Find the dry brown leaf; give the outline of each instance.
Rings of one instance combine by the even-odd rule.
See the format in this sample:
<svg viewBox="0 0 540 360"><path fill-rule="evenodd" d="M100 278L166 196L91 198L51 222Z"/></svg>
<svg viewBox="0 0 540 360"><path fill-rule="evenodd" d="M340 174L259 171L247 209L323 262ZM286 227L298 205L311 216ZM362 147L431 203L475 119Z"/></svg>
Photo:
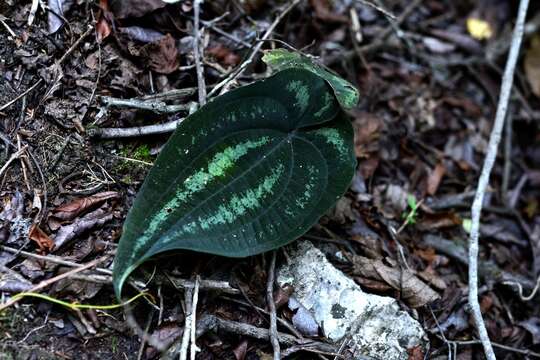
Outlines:
<svg viewBox="0 0 540 360"><path fill-rule="evenodd" d="M440 101L441 104L447 104L453 107L461 108L465 113L468 116L475 118L482 116L482 108L476 103L472 100L467 98L449 95L444 97Z"/></svg>
<svg viewBox="0 0 540 360"><path fill-rule="evenodd" d="M106 19L102 16L100 16L95 26L96 26L97 39L100 44L105 38L106 38L110 35L111 31L109 24Z"/></svg>
<svg viewBox="0 0 540 360"><path fill-rule="evenodd" d="M54 243L46 233L42 230L41 230L37 224L33 224L30 229L28 237L35 242L39 247L40 252L49 252L54 248Z"/></svg>
<svg viewBox="0 0 540 360"><path fill-rule="evenodd" d="M425 358L424 351L422 347L423 346L418 345L418 346L408 349L407 350L409 357L408 355L408 360L422 360Z"/></svg>
<svg viewBox="0 0 540 360"><path fill-rule="evenodd" d="M61 227L54 240L54 248L57 250L68 242L91 228L102 225L113 218L113 216L110 212L106 212L101 208L98 209L80 218L77 218L74 222L68 225Z"/></svg>
<svg viewBox="0 0 540 360"><path fill-rule="evenodd" d="M331 2L327 0L311 0L310 2L314 9L316 13L316 17L324 21L329 22L344 23L348 23L349 20L347 16L342 15L338 14L333 11Z"/></svg>
<svg viewBox="0 0 540 360"><path fill-rule="evenodd" d="M528 319L519 323L519 325L526 329L532 336L533 342L533 344L540 344L540 318L538 317L532 317Z"/></svg>
<svg viewBox="0 0 540 360"><path fill-rule="evenodd" d="M233 350L233 352L236 360L244 360L246 356L247 352L248 345L248 341L245 339L244 338Z"/></svg>
<svg viewBox="0 0 540 360"><path fill-rule="evenodd" d="M159 0L110 0L109 3L112 11L117 18L141 17L153 11L164 7L167 5L166 2Z"/></svg>
<svg viewBox="0 0 540 360"><path fill-rule="evenodd" d="M49 225L55 224L55 220L69 221L86 212L98 206L107 200L111 199L118 198L119 194L113 191L106 191L84 198L80 198L66 204L62 205L51 211Z"/></svg>
<svg viewBox="0 0 540 360"><path fill-rule="evenodd" d="M540 97L540 35L535 35L531 41L530 47L526 50L524 61L524 67L527 80L531 87L532 92L538 97Z"/></svg>
<svg viewBox="0 0 540 360"><path fill-rule="evenodd" d="M394 289L401 292L401 299L405 301L408 305L414 308L420 307L438 299L439 295L425 283L421 280L410 270L398 268L393 268L386 265L380 260L374 260L360 256L353 256L354 269L354 273L366 277L385 282Z"/></svg>
<svg viewBox="0 0 540 360"><path fill-rule="evenodd" d="M449 212L447 213L441 213L429 214L427 213L423 215L421 219L416 225L416 229L419 231L430 231L443 228L447 228L457 226L462 224L462 220L459 215L453 212Z"/></svg>
<svg viewBox="0 0 540 360"><path fill-rule="evenodd" d="M446 172L446 168L443 163L438 163L428 176L427 183L427 192L428 194L434 196L437 191L443 177Z"/></svg>
<svg viewBox="0 0 540 360"><path fill-rule="evenodd" d="M368 157L369 153L377 152L379 148L379 139L382 126L382 122L380 118L373 114L365 112L360 112L355 117L353 124L355 132L355 152L357 157L362 158Z"/></svg>
<svg viewBox="0 0 540 360"><path fill-rule="evenodd" d="M166 34L164 37L157 41L146 45L141 49L141 54L147 59L148 65L155 72L162 74L169 74L177 70L180 64L175 39L170 34Z"/></svg>
<svg viewBox="0 0 540 360"><path fill-rule="evenodd" d="M238 65L241 59L240 56L231 51L230 49L221 44L217 44L217 45L209 48L205 50L205 53L211 55L219 62L224 65L229 66L234 66Z"/></svg>

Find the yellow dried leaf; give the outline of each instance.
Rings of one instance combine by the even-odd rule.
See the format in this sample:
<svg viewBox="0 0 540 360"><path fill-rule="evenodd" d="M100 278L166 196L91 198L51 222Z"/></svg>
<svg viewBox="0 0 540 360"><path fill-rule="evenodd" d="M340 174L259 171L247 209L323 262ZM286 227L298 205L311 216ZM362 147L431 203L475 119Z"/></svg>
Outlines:
<svg viewBox="0 0 540 360"><path fill-rule="evenodd" d="M530 86L533 93L538 97L540 97L540 35L535 35L531 41L530 45L525 54L524 61L524 68L527 80Z"/></svg>
<svg viewBox="0 0 540 360"><path fill-rule="evenodd" d="M467 29L470 35L474 38L478 40L482 40L491 38L493 34L493 30L491 26L487 21L477 18L472 17L467 19Z"/></svg>

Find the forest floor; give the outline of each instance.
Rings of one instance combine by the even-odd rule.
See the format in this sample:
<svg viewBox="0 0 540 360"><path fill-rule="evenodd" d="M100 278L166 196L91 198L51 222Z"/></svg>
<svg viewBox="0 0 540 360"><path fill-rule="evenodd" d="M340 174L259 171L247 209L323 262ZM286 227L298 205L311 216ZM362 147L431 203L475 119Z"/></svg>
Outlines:
<svg viewBox="0 0 540 360"><path fill-rule="evenodd" d="M200 30L204 77L208 91L228 77L260 45L252 63L229 87L236 87L266 76L267 69L260 59L263 49L291 47L313 56L359 88L360 102L349 114L354 127L358 170L348 193L305 237L322 246L330 261L368 292L391 297L420 322L431 342L425 353L411 352L410 359L479 359L484 356L467 305L467 243L472 201L486 152L518 2L501 0L418 1L390 0L380 2L389 14L361 1L340 0L280 1L216 1L201 3ZM62 301L102 305L117 304L109 273L124 219L138 190L170 132L143 134L101 129L124 129L169 123L183 119L198 100L193 40L194 6L189 0L167 5L160 0L49 1L49 11L42 1L0 1L0 306L19 292L33 290ZM270 257L265 254L242 259L228 259L210 255L181 252L149 261L132 275L156 300L139 298L127 309L72 309L43 299L23 298L0 312L0 359L158 359L157 344L179 344L185 317L184 290L193 288L196 276L232 287L225 290L201 288L196 312L198 320L209 314L267 330L269 318L257 308L267 309L266 288ZM540 358L540 291L528 299L540 276L540 2L530 6L508 117L482 213L480 244L480 303L490 338L500 359ZM224 329L207 332L198 339L198 359L271 359L271 343ZM355 260L357 255L381 261L398 274L405 265L439 297L426 299L421 287L386 282L384 277L369 276ZM110 106L111 98L138 99L145 97L187 107L165 113L129 106ZM298 351L290 359L344 358ZM290 323L292 312L281 305L276 316ZM96 259L102 262L86 271L79 267ZM276 26L265 41L260 40L277 18ZM288 292L275 289L282 302ZM283 252L277 251L278 264L284 260ZM521 297L516 283L524 288Z"/></svg>

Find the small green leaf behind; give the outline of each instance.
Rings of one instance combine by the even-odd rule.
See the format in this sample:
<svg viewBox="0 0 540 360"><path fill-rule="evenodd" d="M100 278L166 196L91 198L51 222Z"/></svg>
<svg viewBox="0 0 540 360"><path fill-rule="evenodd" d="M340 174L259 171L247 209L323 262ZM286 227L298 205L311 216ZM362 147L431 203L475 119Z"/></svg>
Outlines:
<svg viewBox="0 0 540 360"><path fill-rule="evenodd" d="M353 147L353 133L351 123L345 116L327 82L312 72L301 69L287 69L269 78L232 91L211 101L180 124L159 155L143 184L125 221L114 264L113 279L116 295L120 297L123 284L130 273L151 256L170 250L185 249L231 257L245 257L281 247L302 235L344 194L352 179L356 164Z"/></svg>
<svg viewBox="0 0 540 360"><path fill-rule="evenodd" d="M271 68L275 71L280 71L289 68L303 68L315 73L327 81L332 88L341 106L345 109L350 109L357 105L359 98L358 90L350 83L342 78L326 67L317 63L310 58L297 52L291 52L284 49L267 50L262 59Z"/></svg>

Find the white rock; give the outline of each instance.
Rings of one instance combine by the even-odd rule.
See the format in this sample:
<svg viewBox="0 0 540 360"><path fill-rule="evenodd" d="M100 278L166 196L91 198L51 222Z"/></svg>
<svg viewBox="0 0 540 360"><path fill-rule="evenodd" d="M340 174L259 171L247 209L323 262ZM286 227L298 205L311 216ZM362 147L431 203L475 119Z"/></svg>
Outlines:
<svg viewBox="0 0 540 360"><path fill-rule="evenodd" d="M326 258L322 252L316 248L308 241L300 241L291 255L290 263L279 267L277 280L281 287L289 283L294 289L294 297L311 312L326 337L333 342L338 342L347 336L351 339L349 343L355 359L360 359L369 356L376 359L393 360L408 359L408 349L419 346L425 349L427 338L420 324L406 312L401 310L395 299L365 293L355 282L333 266Z"/></svg>

